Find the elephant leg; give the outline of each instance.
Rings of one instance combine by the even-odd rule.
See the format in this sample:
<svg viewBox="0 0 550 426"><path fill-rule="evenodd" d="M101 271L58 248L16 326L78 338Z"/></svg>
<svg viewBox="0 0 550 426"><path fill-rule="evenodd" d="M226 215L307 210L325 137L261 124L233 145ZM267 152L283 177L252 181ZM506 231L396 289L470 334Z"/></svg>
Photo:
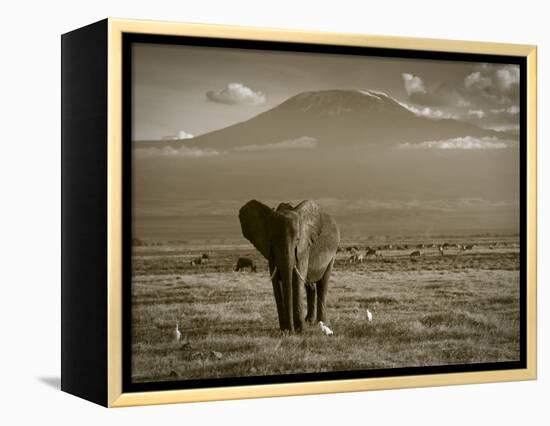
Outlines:
<svg viewBox="0 0 550 426"><path fill-rule="evenodd" d="M315 317L316 305L316 284L307 284L306 289L307 307L306 322L313 323Z"/></svg>
<svg viewBox="0 0 550 426"><path fill-rule="evenodd" d="M334 258L333 258L327 267L323 276L317 284L317 322L321 321L326 322L326 299L328 290L328 286L331 273L333 268Z"/></svg>
<svg viewBox="0 0 550 426"><path fill-rule="evenodd" d="M293 315L294 329L299 332L302 331L304 323L303 304L303 290L304 284L301 279L297 276L296 272L293 272L293 282L292 295L294 307L293 311Z"/></svg>
<svg viewBox="0 0 550 426"><path fill-rule="evenodd" d="M279 274L277 273L272 279L273 290L275 299L278 318L280 330L284 329L283 301L282 290ZM270 267L270 274L274 273L272 267Z"/></svg>

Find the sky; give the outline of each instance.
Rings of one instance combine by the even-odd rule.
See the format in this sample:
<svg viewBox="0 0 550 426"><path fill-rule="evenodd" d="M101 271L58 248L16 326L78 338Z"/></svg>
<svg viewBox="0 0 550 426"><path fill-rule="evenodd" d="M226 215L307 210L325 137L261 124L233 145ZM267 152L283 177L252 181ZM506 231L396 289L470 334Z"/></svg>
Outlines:
<svg viewBox="0 0 550 426"><path fill-rule="evenodd" d="M160 239L240 238L237 210L249 199L257 199L273 207L284 201L296 203L304 199L314 199L335 217L344 238L362 235L429 235L446 233L467 234L484 232L511 233L519 232L519 68L514 65L336 55L165 45L135 44L133 50L134 229L138 237ZM414 116L397 125L392 114L374 119L368 100L379 99L382 91ZM373 152L373 144L345 145L345 139L363 139L362 120L382 124L370 133L386 149ZM335 90L325 111L326 97L306 96L283 108L280 104L304 92ZM450 118L460 121L457 128L466 130L451 137L436 137L445 133L439 124ZM462 122L507 133L475 135ZM407 122L412 127L400 130L400 135L416 135L415 141L395 140L396 126L406 127ZM427 126L434 137L418 140L419 130ZM308 112L310 129L304 134L300 123ZM180 147L161 145L177 138ZM199 145L217 140L215 147ZM236 145L222 147L229 140ZM250 120L239 128L233 125Z"/></svg>
<svg viewBox="0 0 550 426"><path fill-rule="evenodd" d="M517 131L519 120L519 67L511 65L354 56L168 45L135 44L133 48L134 110L133 140L156 140L178 136L196 136L249 119L304 91L331 89L378 90L386 93L405 104L417 113L436 118L455 118L498 130Z"/></svg>

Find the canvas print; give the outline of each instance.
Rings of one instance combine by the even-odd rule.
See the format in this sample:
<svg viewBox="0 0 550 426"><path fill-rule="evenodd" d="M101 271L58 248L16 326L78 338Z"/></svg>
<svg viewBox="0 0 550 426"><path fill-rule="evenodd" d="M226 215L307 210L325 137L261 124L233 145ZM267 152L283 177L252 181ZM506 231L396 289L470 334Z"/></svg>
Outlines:
<svg viewBox="0 0 550 426"><path fill-rule="evenodd" d="M520 69L512 64L181 45L134 43L132 49L132 224L131 331L131 382L140 383L441 366L501 363L520 360Z"/></svg>

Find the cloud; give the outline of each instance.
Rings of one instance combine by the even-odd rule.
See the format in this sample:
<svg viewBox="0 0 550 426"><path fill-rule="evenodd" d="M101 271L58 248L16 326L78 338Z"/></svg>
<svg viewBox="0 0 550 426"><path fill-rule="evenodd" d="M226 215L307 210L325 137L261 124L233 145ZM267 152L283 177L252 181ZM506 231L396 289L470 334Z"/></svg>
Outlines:
<svg viewBox="0 0 550 426"><path fill-rule="evenodd" d="M505 149L514 145L514 142L509 140L503 140L496 137L482 137L480 138L469 136L459 137L442 140L419 142L421 143L405 143L398 145L397 149L405 149L409 150L414 149L431 149L454 150L477 150L500 149Z"/></svg>
<svg viewBox="0 0 550 426"><path fill-rule="evenodd" d="M484 127L487 129L493 130L501 132L516 133L518 133L520 128L519 124L493 124L495 125L491 125Z"/></svg>
<svg viewBox="0 0 550 426"><path fill-rule="evenodd" d="M482 124L484 128L501 131L517 133L519 130L519 107L516 105L512 105L508 107L493 108L488 110L488 113Z"/></svg>
<svg viewBox="0 0 550 426"><path fill-rule="evenodd" d="M478 66L475 71L467 75L464 79L464 89L467 95L479 104L481 102L487 105L507 105L516 103L519 96L519 83L520 73L519 66L515 65L492 65L486 64L483 66Z"/></svg>
<svg viewBox="0 0 550 426"><path fill-rule="evenodd" d="M520 73L519 66L515 65L509 65L504 67L497 70L495 76L496 74L497 83L502 91L509 91L515 86L519 85Z"/></svg>
<svg viewBox="0 0 550 426"><path fill-rule="evenodd" d="M273 150L296 149L312 149L317 148L318 142L316 138L307 136L303 136L296 139L286 140L279 142L270 144L260 145L250 145L234 148L234 151L269 151Z"/></svg>
<svg viewBox="0 0 550 426"><path fill-rule="evenodd" d="M267 100L265 95L260 91L256 91L240 83L229 83L225 88L218 92L211 90L206 93L206 97L210 100L214 102L232 105L264 105Z"/></svg>
<svg viewBox="0 0 550 426"><path fill-rule="evenodd" d="M468 115L473 116L479 119L482 119L486 115L484 111L480 109L481 110L470 110L468 111Z"/></svg>
<svg viewBox="0 0 550 426"><path fill-rule="evenodd" d="M446 112L440 109L424 106L416 106L397 101L399 104L411 112L418 116L433 119L455 119L459 118L457 115Z"/></svg>
<svg viewBox="0 0 550 426"><path fill-rule="evenodd" d="M195 158L208 157L220 155L220 152L213 149L203 149L195 147L188 147L181 145L180 147L176 148L170 146L166 146L161 148L149 147L151 148L136 148L134 151L134 155L138 158L165 157L180 157Z"/></svg>
<svg viewBox="0 0 550 426"><path fill-rule="evenodd" d="M415 93L426 93L426 88L425 90L424 84L421 78L412 74L408 73L402 73L402 77L404 82L406 92L410 96Z"/></svg>
<svg viewBox="0 0 550 426"><path fill-rule="evenodd" d="M227 154L232 151L242 152L251 151L266 151L296 149L313 149L318 147L318 142L316 138L307 136L303 136L295 139L286 140L270 144L260 145L247 145L234 148L229 151L219 151L215 149L209 148L190 147L183 145L176 148L169 146L159 147L135 148L133 152L136 158L140 159L149 158L200 158L217 156Z"/></svg>
<svg viewBox="0 0 550 426"><path fill-rule="evenodd" d="M464 75L462 84L444 83L436 84L428 87L422 77L409 73L403 73L402 76L409 104L427 106L431 108L438 107L449 114L449 110L455 115L468 117L468 109L488 111L492 109L504 108L519 104L519 67L515 65L481 64L474 67ZM427 109L423 115L435 116Z"/></svg>
<svg viewBox="0 0 550 426"><path fill-rule="evenodd" d="M177 137L179 140L184 139L189 139L194 137L194 135L190 133L185 132L184 130L180 130L177 135Z"/></svg>
<svg viewBox="0 0 550 426"><path fill-rule="evenodd" d="M491 109L490 112L494 114L502 114L515 115L519 114L519 107L516 105L512 105L512 106L505 108Z"/></svg>
<svg viewBox="0 0 550 426"><path fill-rule="evenodd" d="M437 85L433 88L428 89L421 78L410 73L402 73L402 77L409 102L417 105L436 106L440 106L461 107L470 106L470 102L452 85L445 83Z"/></svg>
<svg viewBox="0 0 550 426"><path fill-rule="evenodd" d="M465 77L464 81L464 85L466 89L470 89L483 90L491 86L492 84L492 78L482 75L481 71L477 71L472 73Z"/></svg>
<svg viewBox="0 0 550 426"><path fill-rule="evenodd" d="M194 135L183 130L180 130L176 135L172 135L166 136L161 139L165 140L177 140L190 139L194 137Z"/></svg>
<svg viewBox="0 0 550 426"><path fill-rule="evenodd" d="M402 76L407 97L405 101L399 103L415 115L432 119L454 119L470 123L482 128L517 133L519 125L519 86L520 70L518 66L514 65L484 63L475 65L470 68L455 82L450 81L441 83L425 81L421 76L403 72ZM476 147L467 149L484 149L487 144L483 143ZM459 143L468 147L468 142L463 141ZM443 144L444 148L449 144Z"/></svg>

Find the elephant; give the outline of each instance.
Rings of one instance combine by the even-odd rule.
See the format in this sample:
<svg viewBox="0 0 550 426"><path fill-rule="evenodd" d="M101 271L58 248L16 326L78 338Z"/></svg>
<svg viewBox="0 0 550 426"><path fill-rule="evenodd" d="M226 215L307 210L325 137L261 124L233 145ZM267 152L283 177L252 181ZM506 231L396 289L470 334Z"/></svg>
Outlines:
<svg viewBox="0 0 550 426"><path fill-rule="evenodd" d="M236 266L235 271L238 272L242 270L242 269L249 268L251 272L256 272L257 268L253 261L251 259L244 257L239 257Z"/></svg>
<svg viewBox="0 0 550 426"><path fill-rule="evenodd" d="M322 211L314 201L304 200L295 207L288 203L281 203L276 210L256 200L251 200L240 208L239 218L243 234L267 260L269 267L280 328L284 332L292 333L303 331L304 321L302 300L304 286L306 290L307 308L306 322L313 323L315 317L318 322L326 322L326 302L329 281L340 239L339 229L333 217Z"/></svg>

